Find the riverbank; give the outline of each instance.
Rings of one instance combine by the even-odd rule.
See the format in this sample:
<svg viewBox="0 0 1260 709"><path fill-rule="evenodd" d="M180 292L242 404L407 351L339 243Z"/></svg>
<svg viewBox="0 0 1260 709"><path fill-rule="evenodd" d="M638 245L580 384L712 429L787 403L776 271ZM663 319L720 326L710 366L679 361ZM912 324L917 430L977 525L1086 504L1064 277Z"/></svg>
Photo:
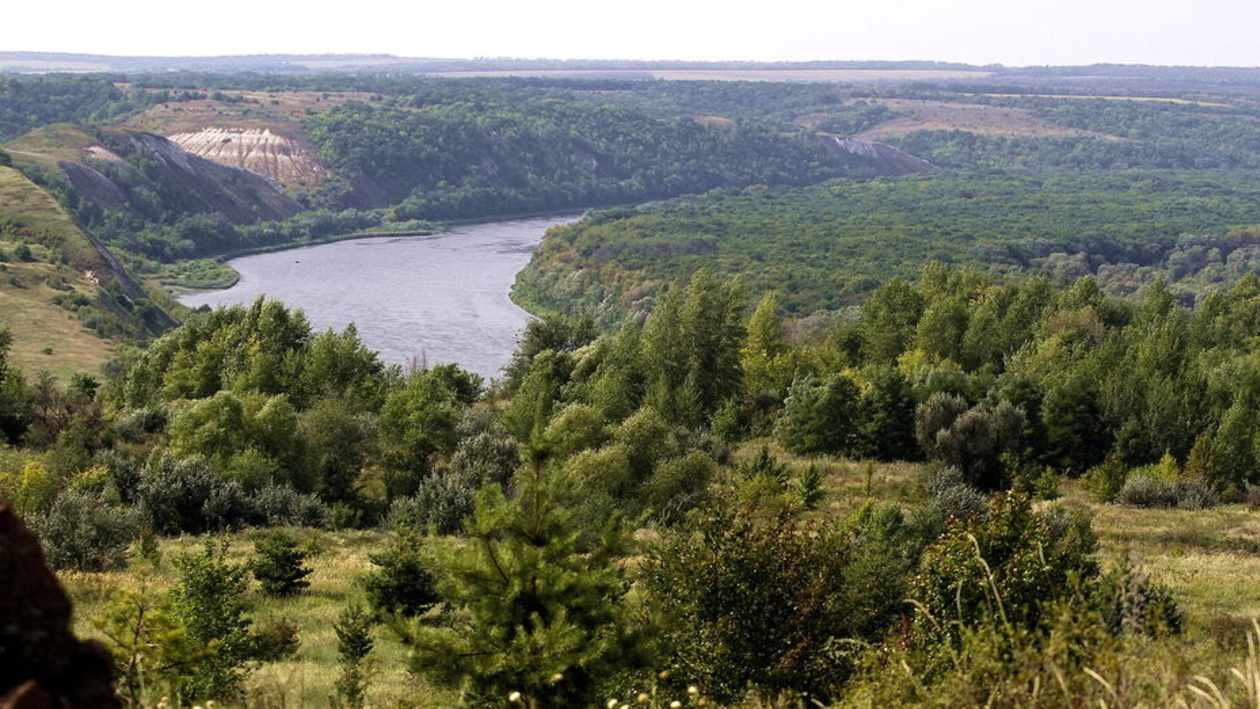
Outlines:
<svg viewBox="0 0 1260 709"><path fill-rule="evenodd" d="M485 215L473 218L455 219L432 223L426 229L398 230L365 230L310 239L238 249L208 258L172 264L183 273L174 277L160 273L156 280L160 285L177 298L192 294L229 289L239 284L240 274L227 263L239 258L359 239L396 237L400 238L440 236L457 227L525 220L584 216L589 210L566 209L507 215ZM199 265L204 263L216 264L210 268ZM193 276L193 272L201 272L205 277Z"/></svg>

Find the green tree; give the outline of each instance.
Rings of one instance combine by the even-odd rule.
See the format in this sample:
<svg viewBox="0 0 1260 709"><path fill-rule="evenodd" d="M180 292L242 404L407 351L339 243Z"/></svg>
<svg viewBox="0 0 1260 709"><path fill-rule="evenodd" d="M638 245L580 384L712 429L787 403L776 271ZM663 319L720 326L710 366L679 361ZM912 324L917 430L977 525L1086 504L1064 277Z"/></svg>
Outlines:
<svg viewBox="0 0 1260 709"><path fill-rule="evenodd" d="M281 530L269 533L255 540L255 558L250 567L254 577L259 583L264 593L277 596L289 596L298 594L310 585L306 578L313 570L302 565L311 554L289 533Z"/></svg>
<svg viewBox="0 0 1260 709"><path fill-rule="evenodd" d="M859 389L852 379L845 376L834 376L820 382L811 378L798 380L790 389L776 432L785 447L796 453L851 453L857 450L860 442L859 435L863 423Z"/></svg>
<svg viewBox="0 0 1260 709"><path fill-rule="evenodd" d="M387 484L389 497L409 496L414 493L419 481L431 473L435 454L452 452L457 442L456 429L463 405L445 373L437 370L423 370L414 373L386 396L379 420L379 439L386 466L392 471Z"/></svg>
<svg viewBox="0 0 1260 709"><path fill-rule="evenodd" d="M863 305L860 325L863 342L863 356L867 362L879 364L891 363L911 346L924 308L924 298L914 287L899 278L893 278L875 291Z"/></svg>
<svg viewBox="0 0 1260 709"><path fill-rule="evenodd" d="M471 703L482 705L502 704L512 692L519 692L530 706L586 706L596 702L595 682L619 670L635 667L641 642L623 599L628 588L621 563L627 537L614 526L590 549L579 549L568 500L569 484L545 466L545 455L534 447L514 498L508 499L498 486L488 486L478 495L476 515L467 523L468 541L439 548L435 567L439 593L446 606L455 612L450 623L435 627L417 623L398 627L411 651L411 669L443 686L468 690Z"/></svg>

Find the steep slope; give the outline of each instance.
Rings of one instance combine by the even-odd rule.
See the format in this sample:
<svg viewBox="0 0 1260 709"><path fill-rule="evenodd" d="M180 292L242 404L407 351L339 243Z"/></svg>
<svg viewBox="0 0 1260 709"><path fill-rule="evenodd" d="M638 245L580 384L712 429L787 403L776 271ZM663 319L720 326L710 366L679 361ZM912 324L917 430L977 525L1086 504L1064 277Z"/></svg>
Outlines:
<svg viewBox="0 0 1260 709"><path fill-rule="evenodd" d="M155 134L123 129L88 129L62 125L37 129L4 146L17 162L61 174L79 195L100 209L122 211L143 217L156 218L174 213L220 213L235 222L284 219L302 210L301 205L285 194L279 184L263 175L221 164L190 153L176 143Z"/></svg>

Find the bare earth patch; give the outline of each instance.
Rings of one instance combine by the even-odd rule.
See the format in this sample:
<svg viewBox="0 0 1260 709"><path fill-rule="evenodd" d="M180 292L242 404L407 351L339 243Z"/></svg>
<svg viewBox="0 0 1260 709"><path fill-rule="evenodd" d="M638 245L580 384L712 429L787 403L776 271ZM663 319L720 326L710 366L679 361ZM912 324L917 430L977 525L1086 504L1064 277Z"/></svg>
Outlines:
<svg viewBox="0 0 1260 709"><path fill-rule="evenodd" d="M198 131L177 133L168 137L187 151L222 164L249 170L267 176L286 186L313 186L327 177L329 173L316 157L314 148L306 143L274 133L269 129L208 127Z"/></svg>

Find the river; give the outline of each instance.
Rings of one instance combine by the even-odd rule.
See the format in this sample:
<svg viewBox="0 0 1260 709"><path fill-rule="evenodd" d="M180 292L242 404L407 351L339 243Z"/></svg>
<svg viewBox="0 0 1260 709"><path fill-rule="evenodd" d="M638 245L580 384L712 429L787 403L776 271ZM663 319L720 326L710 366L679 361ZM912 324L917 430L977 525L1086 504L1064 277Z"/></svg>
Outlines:
<svg viewBox="0 0 1260 709"><path fill-rule="evenodd" d="M356 239L238 258L228 262L241 275L238 283L229 289L184 295L178 300L191 307L250 303L261 294L304 310L314 329L341 329L353 321L361 339L387 362L405 364L415 360L429 365L452 362L488 378L497 376L514 351L517 337L531 316L509 299L510 287L549 227L578 220L575 216L502 221L460 226L433 237L387 237Z"/></svg>

